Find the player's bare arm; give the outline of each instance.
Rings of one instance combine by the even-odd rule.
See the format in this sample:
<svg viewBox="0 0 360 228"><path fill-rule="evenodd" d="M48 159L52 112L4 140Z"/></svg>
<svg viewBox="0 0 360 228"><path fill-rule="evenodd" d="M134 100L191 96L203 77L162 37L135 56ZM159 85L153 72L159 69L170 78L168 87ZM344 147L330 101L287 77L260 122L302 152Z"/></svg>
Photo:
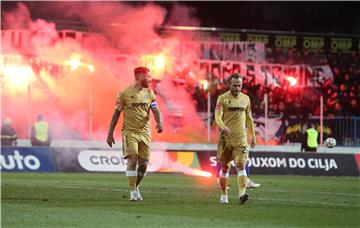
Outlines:
<svg viewBox="0 0 360 228"><path fill-rule="evenodd" d="M120 116L121 111L117 109L115 109L113 114L112 119L110 123L107 139L107 142L110 147L112 147L112 144L115 144L115 141L113 135L114 130L117 124L118 120Z"/></svg>
<svg viewBox="0 0 360 228"><path fill-rule="evenodd" d="M162 116L160 111L158 107L157 108L157 104L156 106L152 105L151 108L152 112L153 112L156 123L157 123L156 128L158 133L161 133L163 131L162 120Z"/></svg>
<svg viewBox="0 0 360 228"><path fill-rule="evenodd" d="M250 144L251 148L254 148L256 145L256 137L254 127L254 123L252 117L251 118L247 118L246 122L250 132L250 137L251 139Z"/></svg>
<svg viewBox="0 0 360 228"><path fill-rule="evenodd" d="M248 105L246 108L246 124L249 129L250 133L251 140L250 144L251 148L254 148L256 145L256 138L254 126L254 122L252 116L250 101L250 99Z"/></svg>

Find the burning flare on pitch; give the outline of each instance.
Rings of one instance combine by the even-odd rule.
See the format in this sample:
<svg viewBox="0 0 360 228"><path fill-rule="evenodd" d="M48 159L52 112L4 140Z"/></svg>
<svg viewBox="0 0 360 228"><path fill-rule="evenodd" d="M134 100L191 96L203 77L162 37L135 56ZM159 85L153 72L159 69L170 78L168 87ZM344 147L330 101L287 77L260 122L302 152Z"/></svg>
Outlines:
<svg viewBox="0 0 360 228"><path fill-rule="evenodd" d="M209 178L213 175L209 172L205 171L188 167L183 165L178 162L172 162L168 165L171 166L168 168L171 168L175 170L183 173L187 175L194 176L200 176Z"/></svg>

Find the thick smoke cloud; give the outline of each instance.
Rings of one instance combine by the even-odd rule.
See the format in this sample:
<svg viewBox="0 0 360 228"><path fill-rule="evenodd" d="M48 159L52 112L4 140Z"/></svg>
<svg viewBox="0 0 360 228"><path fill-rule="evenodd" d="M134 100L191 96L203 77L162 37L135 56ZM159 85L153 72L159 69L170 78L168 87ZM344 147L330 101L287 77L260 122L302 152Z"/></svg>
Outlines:
<svg viewBox="0 0 360 228"><path fill-rule="evenodd" d="M162 25L188 25L195 26L199 25L199 20L193 17L195 10L175 3L170 12L154 3L147 3L134 5L118 2L29 2L30 9L35 5L38 12L52 14L56 17L62 16L64 20L76 19L87 25L88 30L99 35L86 39L86 43L81 43L69 38L58 38L59 19L52 21L41 18L33 18L25 3L19 3L15 9L2 13L3 29L24 29L28 41L21 49L3 43L3 59L13 59L9 56L21 56L29 61L19 61L31 66L34 72L29 81L29 87L25 86L21 91L4 84L2 98L2 115L11 117L20 137L27 138L29 123L34 122L38 114L43 114L50 124L55 139L86 139L90 137L90 121L92 125L92 138L98 140L104 140L114 107L116 93L135 81L131 70L142 62L136 59L129 58L124 62L121 56L125 53L134 56L148 54L167 54L177 52L174 48L181 38L174 38L166 45L160 45L153 41L161 39L155 29ZM170 82L172 75L167 75L160 84L160 89L165 92L163 97L158 97L165 121L165 135L153 134L155 141L180 141L205 140L203 136L196 136L193 131L195 123L197 131L205 131L202 122L195 112L193 103L189 95L184 93L180 99L179 94ZM174 127L173 112L169 105L169 100L181 107L185 116L185 123L183 128ZM74 70L65 63L75 56L85 64ZM119 139L121 119L116 134ZM186 122L192 122L192 128L187 126ZM94 67L94 72L90 70L89 65ZM164 17L168 17L167 23Z"/></svg>

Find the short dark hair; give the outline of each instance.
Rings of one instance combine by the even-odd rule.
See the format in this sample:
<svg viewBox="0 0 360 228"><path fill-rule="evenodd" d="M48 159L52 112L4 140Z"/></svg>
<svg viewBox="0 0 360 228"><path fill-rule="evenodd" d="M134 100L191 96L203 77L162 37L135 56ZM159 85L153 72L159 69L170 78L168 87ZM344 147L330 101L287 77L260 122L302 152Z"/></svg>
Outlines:
<svg viewBox="0 0 360 228"><path fill-rule="evenodd" d="M233 78L238 79L243 79L243 76L238 73L235 73L231 75L230 78L233 79Z"/></svg>
<svg viewBox="0 0 360 228"><path fill-rule="evenodd" d="M243 82L243 76L238 73L233 73L228 79L228 84L230 85L232 79L241 79Z"/></svg>
<svg viewBox="0 0 360 228"><path fill-rule="evenodd" d="M138 66L140 67L136 67L134 70L134 75L141 73L143 73L145 74L151 71L146 67L142 66Z"/></svg>

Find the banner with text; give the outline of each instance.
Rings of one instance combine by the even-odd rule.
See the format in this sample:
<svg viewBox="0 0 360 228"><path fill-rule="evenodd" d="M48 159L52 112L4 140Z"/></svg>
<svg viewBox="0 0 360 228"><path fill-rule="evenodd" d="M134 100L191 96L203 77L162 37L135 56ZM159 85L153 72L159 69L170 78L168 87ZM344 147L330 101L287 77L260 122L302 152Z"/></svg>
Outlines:
<svg viewBox="0 0 360 228"><path fill-rule="evenodd" d="M251 152L249 162L251 168L250 170L250 174L289 175L302 175L325 176L359 176L360 165L359 154L352 154L310 153L301 153L267 152ZM215 170L216 162L215 152L208 152L208 154L212 154L205 160L200 159L200 164L208 169L206 170ZM231 170L232 175L236 173L235 166ZM212 166L208 166L209 162ZM199 154L203 152L198 152Z"/></svg>
<svg viewBox="0 0 360 228"><path fill-rule="evenodd" d="M200 61L196 63L199 71L207 75L211 75L212 79L222 81L226 80L231 75L235 72L237 72L246 77L249 81L253 81L257 84L260 84L264 86L272 85L279 86L286 86L301 87L314 86L312 87L320 86L327 80L333 81L333 74L330 66L326 65L319 66L297 65L290 65L261 63L253 63L229 61L212 61Z"/></svg>
<svg viewBox="0 0 360 228"><path fill-rule="evenodd" d="M259 152L250 152L250 158L251 174L288 175L305 175L346 176L359 176L359 171L360 157L356 154L307 153ZM60 148L55 148L56 162L59 171L66 172L126 172L126 161L122 157L122 152L113 150L66 149ZM207 176L210 172L215 176L216 164L216 151L164 151L156 150L151 153L151 158L149 164L148 172L177 172L189 175L194 175ZM233 167L231 173L235 174L237 170Z"/></svg>
<svg viewBox="0 0 360 228"><path fill-rule="evenodd" d="M319 153L320 154L312 153L297 153L255 152L250 154L250 165L252 174L261 174L284 175L298 175L331 176L359 176L359 168L356 159L356 155L352 154L335 154L325 153L327 154Z"/></svg>
<svg viewBox="0 0 360 228"><path fill-rule="evenodd" d="M122 158L122 151L114 150L103 150L95 149L91 150L87 149L54 148L55 159L59 171L64 172L85 172L83 171L92 172L126 172L127 160ZM201 172L201 168L197 154L192 151L171 151L173 152L155 150L157 151L152 151L148 169L149 172L179 172L187 174L190 174L194 172Z"/></svg>
<svg viewBox="0 0 360 228"><path fill-rule="evenodd" d="M38 147L1 147L0 164L0 168L2 172L55 172L56 170L53 154L50 148Z"/></svg>
<svg viewBox="0 0 360 228"><path fill-rule="evenodd" d="M317 34L289 32L283 32L279 33L271 31L268 32L264 31L246 31L246 30L238 32L223 32L215 30L216 31L191 31L192 36L190 37L195 40L206 40L226 42L237 42L241 41L252 42L259 42L264 43L266 47L274 48L287 49L306 50L320 52L335 53L339 52L344 53L350 53L353 51L360 53L360 39L359 35L347 35L345 36L333 34ZM164 29L160 32L165 36L171 36L171 34L182 33L191 33L187 31L179 29Z"/></svg>

